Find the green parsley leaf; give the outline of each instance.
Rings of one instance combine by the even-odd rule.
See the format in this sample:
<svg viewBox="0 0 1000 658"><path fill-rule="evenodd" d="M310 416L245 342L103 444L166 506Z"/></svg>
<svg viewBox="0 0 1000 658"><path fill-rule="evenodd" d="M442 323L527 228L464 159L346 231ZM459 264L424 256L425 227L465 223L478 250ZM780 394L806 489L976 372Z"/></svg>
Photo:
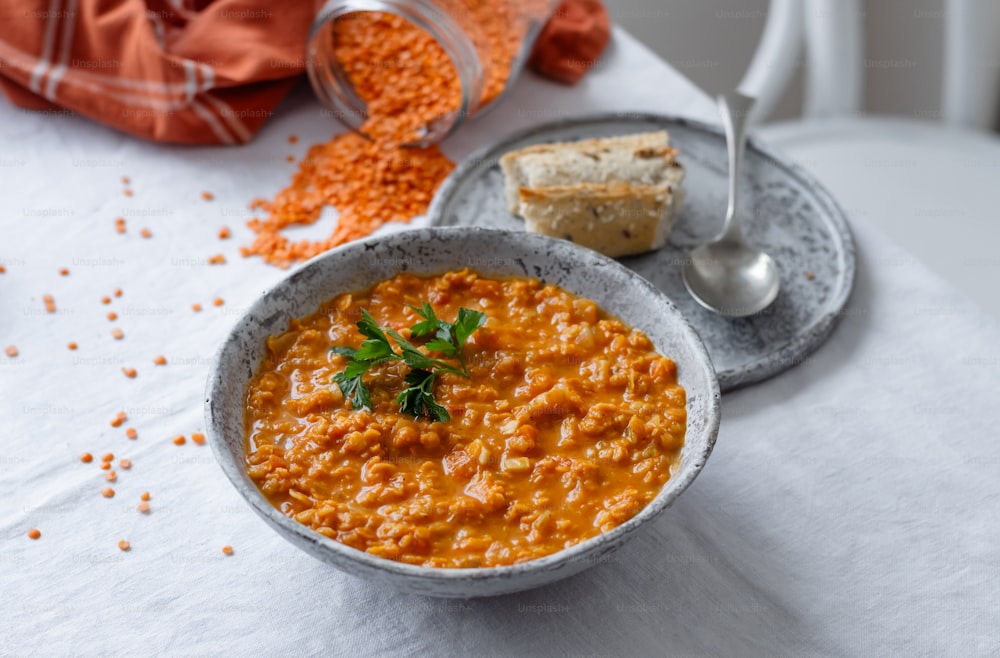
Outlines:
<svg viewBox="0 0 1000 658"><path fill-rule="evenodd" d="M349 365L348 370L334 375L334 380L338 385L345 398L351 402L353 409L372 409L371 402L370 392L361 379L361 373L354 376L349 374L352 366L360 362L355 362ZM367 372L367 367L363 369Z"/></svg>
<svg viewBox="0 0 1000 658"><path fill-rule="evenodd" d="M360 333L370 339L379 340L384 342L388 342L386 335L379 327L369 312L365 309L361 309L362 320L357 322L356 325Z"/></svg>
<svg viewBox="0 0 1000 658"><path fill-rule="evenodd" d="M348 363L347 367L342 373L349 379L354 379L359 378L367 372L373 364L368 362L355 360Z"/></svg>
<svg viewBox="0 0 1000 658"><path fill-rule="evenodd" d="M469 337L485 323L487 317L481 312L463 308L459 308L456 321L453 331L455 344L460 348L467 341Z"/></svg>
<svg viewBox="0 0 1000 658"><path fill-rule="evenodd" d="M411 368L422 369L429 369L438 365L448 367L448 364L432 359L424 354L415 346L404 338L394 330L386 328L386 332L399 344L402 354L402 358Z"/></svg>
<svg viewBox="0 0 1000 658"><path fill-rule="evenodd" d="M419 338L430 334L437 330L440 322L430 304L425 301L422 304L422 309L412 306L408 306L420 316L425 320L411 327L411 336L415 338Z"/></svg>
<svg viewBox="0 0 1000 658"><path fill-rule="evenodd" d="M450 415L446 408L436 402L436 401L432 395L425 395L423 398L423 402L428 416L433 420L439 422L446 422L450 419Z"/></svg>
<svg viewBox="0 0 1000 658"><path fill-rule="evenodd" d="M444 353L448 356L455 356L458 354L458 350L455 345L448 341L437 338L426 343L425 346L430 350L439 351Z"/></svg>
<svg viewBox="0 0 1000 658"><path fill-rule="evenodd" d="M353 357L354 359L364 361L379 362L387 360L398 360L399 357L394 352L387 340L369 339L364 341Z"/></svg>
<svg viewBox="0 0 1000 658"><path fill-rule="evenodd" d="M433 389L438 373L448 373L466 377L470 376L461 355L461 348L467 340L487 319L481 312L460 308L455 324L442 321L428 302L423 302L420 308L410 306L423 320L410 328L410 337L419 338L434 335L425 345L428 350L440 352L447 357L456 358L461 367L457 368L451 363L430 357L392 328L380 327L366 309L361 309L362 320L356 323L358 330L366 339L358 349L342 346L331 347L331 351L347 358L348 362L344 371L333 376L334 380L354 409L372 408L371 392L361 379L373 366L389 361L402 360L412 369L405 377L407 387L399 395L396 400L403 412L441 422L451 419L448 411L434 399ZM399 349L398 354L389 341L389 337L395 341Z"/></svg>
<svg viewBox="0 0 1000 658"><path fill-rule="evenodd" d="M435 401L432 392L436 377L435 373L428 370L413 370L406 376L405 380L410 386L402 391L396 400L400 405L401 411L408 413L416 417L426 416L439 422L445 422L450 419L450 415L446 409Z"/></svg>

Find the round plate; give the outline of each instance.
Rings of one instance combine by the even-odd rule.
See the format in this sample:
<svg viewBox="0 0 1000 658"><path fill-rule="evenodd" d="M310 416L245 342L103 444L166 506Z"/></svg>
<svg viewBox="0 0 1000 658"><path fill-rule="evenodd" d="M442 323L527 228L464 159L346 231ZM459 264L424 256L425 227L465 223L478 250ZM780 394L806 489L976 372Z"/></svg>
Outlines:
<svg viewBox="0 0 1000 658"><path fill-rule="evenodd" d="M667 245L659 251L618 259L664 291L694 326L708 348L723 391L762 381L800 362L829 336L850 294L855 272L854 245L844 213L826 190L800 168L751 138L746 148L741 193L741 214L746 240L774 256L781 274L781 291L775 303L757 315L738 319L726 318L703 308L687 293L680 273L688 250L711 239L721 230L727 203L727 160L725 139L721 129L698 122L666 116L641 114L608 114L549 123L516 134L471 156L442 184L428 212L432 226L477 225L523 231L523 221L507 211L503 189L504 178L497 161L504 153L536 143L576 140L668 129L671 145L682 150L679 159L688 170L684 182L687 194Z"/></svg>

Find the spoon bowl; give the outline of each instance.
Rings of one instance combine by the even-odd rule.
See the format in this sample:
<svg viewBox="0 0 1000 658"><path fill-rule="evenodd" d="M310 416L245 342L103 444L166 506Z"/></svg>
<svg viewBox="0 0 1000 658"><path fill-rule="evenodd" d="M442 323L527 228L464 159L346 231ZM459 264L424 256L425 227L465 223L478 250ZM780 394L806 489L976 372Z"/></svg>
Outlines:
<svg viewBox="0 0 1000 658"><path fill-rule="evenodd" d="M683 276L685 284L694 299L707 308L729 317L742 317L758 313L763 310L775 300L780 289L780 277L774 261L770 256L744 243L722 241L704 245L693 250L684 265Z"/></svg>

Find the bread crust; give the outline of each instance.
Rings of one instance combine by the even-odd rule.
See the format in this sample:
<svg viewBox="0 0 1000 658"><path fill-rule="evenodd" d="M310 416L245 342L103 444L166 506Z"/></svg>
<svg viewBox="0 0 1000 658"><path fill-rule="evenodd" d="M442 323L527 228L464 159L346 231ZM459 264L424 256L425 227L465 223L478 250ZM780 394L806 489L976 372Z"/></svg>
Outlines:
<svg viewBox="0 0 1000 658"><path fill-rule="evenodd" d="M669 146L667 131L659 131L576 142L533 145L504 155L499 161L505 176L505 192L509 211L524 218L527 230L572 240L613 257L657 249L665 244L683 197L684 168L677 160L679 150Z"/></svg>

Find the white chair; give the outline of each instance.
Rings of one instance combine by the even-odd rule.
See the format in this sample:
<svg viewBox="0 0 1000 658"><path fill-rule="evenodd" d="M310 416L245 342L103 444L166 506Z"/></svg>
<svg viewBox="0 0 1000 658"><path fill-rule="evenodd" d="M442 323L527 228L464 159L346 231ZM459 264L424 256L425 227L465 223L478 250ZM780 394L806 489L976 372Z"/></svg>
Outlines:
<svg viewBox="0 0 1000 658"><path fill-rule="evenodd" d="M783 151L817 176L856 219L879 226L910 251L1000 318L1000 295L995 288L1000 276L1000 211L991 194L1000 183L1000 138L985 131L996 125L1000 96L1000 0L945 0L945 38L941 122L899 117L865 117L861 111L866 62L863 46L863 3L859 0L773 0L761 43L740 86L740 90L759 99L757 122L773 109L793 74L803 46L807 56L803 119L762 126L755 134Z"/></svg>

